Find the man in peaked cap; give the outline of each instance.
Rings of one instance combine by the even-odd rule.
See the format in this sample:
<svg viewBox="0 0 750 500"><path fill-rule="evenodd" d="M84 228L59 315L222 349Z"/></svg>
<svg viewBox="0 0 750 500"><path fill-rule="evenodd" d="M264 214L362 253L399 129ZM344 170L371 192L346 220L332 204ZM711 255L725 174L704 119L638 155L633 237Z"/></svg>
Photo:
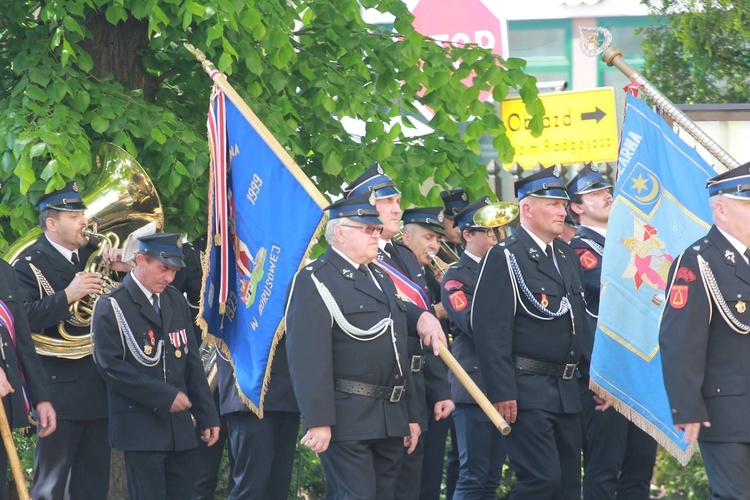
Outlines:
<svg viewBox="0 0 750 500"><path fill-rule="evenodd" d="M445 241L457 256L460 256L463 251L460 236L460 232L454 224L454 216L469 205L468 197L464 190L460 188L456 188L448 191L442 191L440 195L443 201L445 209L444 229L446 233ZM445 260L445 256L440 257Z"/></svg>
<svg viewBox="0 0 750 500"><path fill-rule="evenodd" d="M660 322L660 349L665 386L672 410L673 421L677 430L685 432L684 439L690 442L698 441L710 485L712 498L745 498L750 487L750 476L744 473L750 466L750 429L747 416L750 409L750 393L747 389L747 381L750 377L750 365L746 362L750 339L750 311L746 304L750 299L750 266L748 262L750 237L750 162L710 179L707 185L713 220L713 225L707 234L689 246L672 264L668 279L667 298Z"/></svg>
<svg viewBox="0 0 750 500"><path fill-rule="evenodd" d="M492 227L474 223L474 215L482 208L492 203L490 198L485 196L455 214L454 222L466 247L458 263L447 271L442 283L441 301L450 320L450 329L453 339L452 354L484 393L485 387L479 367L479 363L470 323L470 314L479 263L490 248L498 242ZM456 377L448 373L452 398L457 406L453 414L460 465L455 493L457 498L493 498L502 478L502 470L506 456L502 436Z"/></svg>
<svg viewBox="0 0 750 500"><path fill-rule="evenodd" d="M107 439L107 409L106 388L90 354L76 360L63 355L40 355L53 406L57 414L57 429L54 434L36 442L31 497L42 500L63 498L98 499L105 498L109 489L110 449ZM71 316L70 305L89 295L99 295L104 281L98 273L82 272L94 249L87 246L90 240L82 233L87 224L84 212L86 207L76 182L71 181L62 188L39 197L36 205L43 235L21 255L14 265L16 275L31 331L61 342L60 326L69 334L84 337L90 334L90 325L83 326ZM120 261L120 250L108 248L102 252L102 259L118 270L130 269Z"/></svg>
<svg viewBox="0 0 750 500"><path fill-rule="evenodd" d="M377 264L392 278L407 308L407 328L409 335L407 342L410 369L414 378L415 391L418 395L419 407L419 421L422 433L428 429L428 412L425 403L425 358L422 343L433 346L433 353L437 355L437 345L440 341L445 345L445 336L441 324L431 312L432 308L429 300L425 274L415 255L406 247L397 243L393 238L400 232L403 211L400 206L401 195L394 182L384 172L380 164L376 163L351 183L345 191L347 197L366 193L374 203L383 224L383 231L378 242ZM397 483L396 498L412 499L419 497L420 481L424 448L421 438L415 451L405 458L401 466ZM443 381L447 389L447 377Z"/></svg>
<svg viewBox="0 0 750 500"><path fill-rule="evenodd" d="M210 446L219 438L219 419L204 372L193 331L192 315L185 297L170 285L178 269L185 267L181 234L157 233L139 238L139 250L135 256L136 267L125 276L121 285L97 301L92 325L97 366L107 385L109 406L109 434L112 448L123 451L127 472L129 497L133 499L175 498L190 498L197 477L198 445L193 420L202 432L201 438Z"/></svg>
<svg viewBox="0 0 750 500"><path fill-rule="evenodd" d="M614 409L609 407L588 388L589 382L588 372L599 309L600 283L603 252L612 199L612 187L593 165L586 164L567 185L568 194L571 199L568 209L569 215L579 228L569 244L577 253L585 278L586 311L592 337L586 340L579 369L579 383L583 408L582 421L584 465L583 498L613 498L648 499L657 446L655 440Z"/></svg>
<svg viewBox="0 0 750 500"><path fill-rule="evenodd" d="M419 439L418 407L406 350L406 305L397 298L394 284L380 268L372 263L378 253L378 239L383 227L370 192L364 192L338 201L328 207L329 219L325 232L329 247L325 254L297 272L289 288L285 318L287 330L286 345L292 384L304 421L305 434L300 442L319 454L325 478L328 498L393 498L404 447L413 452Z"/></svg>
<svg viewBox="0 0 750 500"><path fill-rule="evenodd" d="M447 377L448 371L444 363L429 352L424 351L425 402L429 424L423 431L422 443L424 448L419 493L421 498L438 498L442 481L446 439L451 425L451 414L455 406L450 397L450 388ZM420 207L407 209L403 212L402 219L404 225L402 241L396 244L397 249L405 247L415 255L423 273L428 299L435 314L441 321L444 332L448 331L447 317L440 301L440 282L443 272L432 267L433 259L440 248L440 238L445 235L444 226L444 213L442 207ZM405 474L400 475L406 481ZM407 457L407 462L414 459Z"/></svg>
<svg viewBox="0 0 750 500"><path fill-rule="evenodd" d="M579 499L581 432L579 417L581 402L575 373L589 325L585 319L584 278L576 253L558 237L563 229L568 197L559 167L551 167L516 182L515 186L520 208L520 224L513 234L490 249L479 268L471 313L471 325L480 367L489 399L513 428L513 432L504 438L510 462L518 480L511 498Z"/></svg>

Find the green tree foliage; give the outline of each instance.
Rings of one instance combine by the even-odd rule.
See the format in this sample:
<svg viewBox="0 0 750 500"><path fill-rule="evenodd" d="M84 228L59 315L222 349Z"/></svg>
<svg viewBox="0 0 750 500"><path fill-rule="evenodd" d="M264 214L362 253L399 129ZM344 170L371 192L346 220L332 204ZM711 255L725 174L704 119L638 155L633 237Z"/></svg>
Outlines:
<svg viewBox="0 0 750 500"><path fill-rule="evenodd" d="M536 79L525 72L523 59L503 60L474 45L443 47L413 31L412 17L401 0L363 0L360 4L396 16L393 33L363 22L357 0L203 0L13 0L0 12L0 178L3 182L1 212L0 247L37 223L30 202L74 178L89 187L98 174L93 158L98 144L107 141L120 145L137 158L154 179L166 210L168 227L195 235L205 228L207 174L210 162L204 122L212 83L182 43L188 42L205 52L295 160L325 193L338 194L343 181L352 179L377 159L399 181L407 203L439 203L438 186L424 196L419 189L427 178L443 186L464 186L475 196L488 191L484 167L477 160L482 136L489 136L502 161L511 161L513 152L495 105L478 101L479 90L490 90L498 103L514 88L524 97L534 130L540 133L543 106L537 98ZM436 132L420 138L409 138L408 123L390 125L395 116L416 112L415 102L429 107L435 114L429 124ZM366 122L366 133L359 143L347 134L338 119L350 117ZM471 89L460 81L473 76Z"/></svg>
<svg viewBox="0 0 750 500"><path fill-rule="evenodd" d="M750 3L746 0L641 0L656 16L665 16L657 23L644 29L643 47L646 59L643 75L674 103L747 103L750 96L750 18L747 14Z"/></svg>

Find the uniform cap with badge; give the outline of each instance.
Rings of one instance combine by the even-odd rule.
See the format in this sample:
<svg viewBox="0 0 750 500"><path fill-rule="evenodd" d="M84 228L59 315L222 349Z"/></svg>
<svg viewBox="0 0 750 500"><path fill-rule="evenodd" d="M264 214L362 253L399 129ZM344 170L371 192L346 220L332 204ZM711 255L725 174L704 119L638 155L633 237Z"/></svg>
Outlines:
<svg viewBox="0 0 750 500"><path fill-rule="evenodd" d="M375 198L372 193L368 191L364 191L359 194L340 199L325 208L329 213L329 219L345 218L371 225L381 225L383 224L379 217L379 213L375 207Z"/></svg>
<svg viewBox="0 0 750 500"><path fill-rule="evenodd" d="M519 201L528 196L568 200L569 198L566 188L561 175L559 166L553 166L542 170L532 175L516 181L514 185L516 197Z"/></svg>
<svg viewBox="0 0 750 500"><path fill-rule="evenodd" d="M416 224L444 236L446 235L443 224L444 219L444 215L442 207L421 207L417 208L411 208L404 211L402 215L402 220L404 225L411 224Z"/></svg>
<svg viewBox="0 0 750 500"><path fill-rule="evenodd" d="M460 188L456 188L448 191L442 191L440 195L445 207L445 217L455 217L455 215L469 205L468 197L464 190Z"/></svg>
<svg viewBox="0 0 750 500"><path fill-rule="evenodd" d="M364 193L373 194L375 200L384 199L396 196L400 196L400 191L395 187L395 183L390 177L385 174L381 165L377 162L348 185L344 190L344 197L349 198Z"/></svg>
<svg viewBox="0 0 750 500"><path fill-rule="evenodd" d="M35 205L41 213L47 209L52 209L64 211L83 211L87 209L81 195L76 181L69 181L63 188L44 195L39 198Z"/></svg>
<svg viewBox="0 0 750 500"><path fill-rule="evenodd" d="M612 188L612 185L607 182L596 167L591 164L586 164L567 185L567 191L568 195L571 199L577 195L581 195Z"/></svg>
<svg viewBox="0 0 750 500"><path fill-rule="evenodd" d="M156 233L150 235L139 237L139 252L152 256L165 264L176 267L181 268L185 267L182 246L182 235L175 233Z"/></svg>
<svg viewBox="0 0 750 500"><path fill-rule="evenodd" d="M750 162L740 166L712 178L708 180L706 186L709 191L709 196L724 195L730 198L739 199L745 199L750 198Z"/></svg>

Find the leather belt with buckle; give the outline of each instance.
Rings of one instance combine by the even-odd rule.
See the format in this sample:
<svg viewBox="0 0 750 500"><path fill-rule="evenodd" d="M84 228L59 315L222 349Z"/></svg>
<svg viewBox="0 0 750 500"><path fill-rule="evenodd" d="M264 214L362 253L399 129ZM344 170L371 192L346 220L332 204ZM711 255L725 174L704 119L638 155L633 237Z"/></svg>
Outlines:
<svg viewBox="0 0 750 500"><path fill-rule="evenodd" d="M421 371L425 363L425 359L424 355L412 355L410 364L412 373L417 373Z"/></svg>
<svg viewBox="0 0 750 500"><path fill-rule="evenodd" d="M557 364L540 361L522 357L514 357L514 364L516 369L522 372L528 372L532 373L559 377L565 380L570 380L574 377L578 363L561 364Z"/></svg>
<svg viewBox="0 0 750 500"><path fill-rule="evenodd" d="M385 399L393 403L398 403L401 399L404 393L404 386L382 386L371 384L341 379L337 379L335 383L335 390L346 393L351 394L377 398L381 399Z"/></svg>

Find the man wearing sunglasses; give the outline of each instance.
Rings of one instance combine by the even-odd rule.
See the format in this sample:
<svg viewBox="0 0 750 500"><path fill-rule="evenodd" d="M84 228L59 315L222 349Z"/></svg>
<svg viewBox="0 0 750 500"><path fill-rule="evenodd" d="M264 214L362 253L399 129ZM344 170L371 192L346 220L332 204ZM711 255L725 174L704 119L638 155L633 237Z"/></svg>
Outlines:
<svg viewBox="0 0 750 500"><path fill-rule="evenodd" d="M393 498L396 487L396 477L406 448L409 453L416 447L420 432L416 417L418 407L406 350L406 305L397 298L394 284L380 268L372 263L378 253L378 241L383 225L368 193L339 200L328 207L329 219L325 232L329 247L324 255L299 271L290 285L285 318L287 330L286 345L292 384L304 421L305 432L300 443L318 453L326 480L327 498Z"/></svg>

